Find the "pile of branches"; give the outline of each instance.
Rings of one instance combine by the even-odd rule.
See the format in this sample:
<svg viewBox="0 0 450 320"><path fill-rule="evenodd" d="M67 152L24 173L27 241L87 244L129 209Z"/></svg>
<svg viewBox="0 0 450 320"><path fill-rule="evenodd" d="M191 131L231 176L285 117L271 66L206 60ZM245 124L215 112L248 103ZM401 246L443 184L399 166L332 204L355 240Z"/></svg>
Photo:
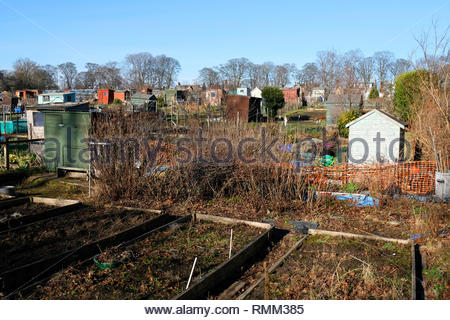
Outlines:
<svg viewBox="0 0 450 320"><path fill-rule="evenodd" d="M195 157L188 162L182 163L175 161L180 155L176 145L161 132L167 131L167 122L151 113L127 113L121 110L116 110L97 115L93 122L91 137L93 141L97 141L93 151L94 191L100 201L140 200L144 202L185 201L199 201L220 198L238 197L256 205L262 201L277 202L302 198L306 188L305 180L296 174L295 170L283 168L270 161L246 163L239 160L236 152L239 141L244 137L258 138L258 133L253 128L229 127L219 126L206 131L204 137L204 146L210 146L212 140L225 135L234 149L226 162L216 161L210 153L211 148L206 147L199 159L197 145L187 143L183 148L190 150ZM247 144L243 151L245 157L256 158L260 152L256 145ZM218 158L224 157L225 144L218 144L215 153ZM266 133L271 140L278 131L269 127ZM184 138L195 135L198 128L193 128Z"/></svg>

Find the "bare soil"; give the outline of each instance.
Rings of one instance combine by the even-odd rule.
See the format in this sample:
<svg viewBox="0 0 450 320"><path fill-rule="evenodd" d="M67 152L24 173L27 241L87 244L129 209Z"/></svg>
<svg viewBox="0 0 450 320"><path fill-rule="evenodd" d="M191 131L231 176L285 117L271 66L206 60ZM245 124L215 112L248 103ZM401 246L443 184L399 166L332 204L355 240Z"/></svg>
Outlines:
<svg viewBox="0 0 450 320"><path fill-rule="evenodd" d="M54 206L50 206L38 203L34 203L30 202L32 203L27 203L15 206L8 208L0 209L0 222L5 222L26 216L36 215L44 212L50 209L57 208Z"/></svg>
<svg viewBox="0 0 450 320"><path fill-rule="evenodd" d="M0 272L58 254L85 244L105 237L142 223L147 220L156 216L150 213L138 211L130 211L114 208L102 208L86 207L61 216L35 223L23 228L16 230L11 230L0 233Z"/></svg>
<svg viewBox="0 0 450 320"><path fill-rule="evenodd" d="M116 268L102 269L92 262L87 265L73 266L55 275L43 286L39 286L26 298L37 299L170 299L184 291L187 283L194 259L198 257L191 284L203 276L228 258L230 229L233 228L233 253L235 253L253 240L263 231L246 225L226 225L201 222L194 224L184 224L152 235L125 248L118 248L105 251L98 259L103 262L121 260L122 264Z"/></svg>
<svg viewBox="0 0 450 320"><path fill-rule="evenodd" d="M297 300L316 299L411 299L411 269L410 264L411 258L410 247L397 245L390 243L333 238L326 236L310 236L299 250L295 251L286 259L285 263L269 276L269 285L263 283L257 287L248 298L253 299L264 299L264 292L268 293L270 299L292 299Z"/></svg>

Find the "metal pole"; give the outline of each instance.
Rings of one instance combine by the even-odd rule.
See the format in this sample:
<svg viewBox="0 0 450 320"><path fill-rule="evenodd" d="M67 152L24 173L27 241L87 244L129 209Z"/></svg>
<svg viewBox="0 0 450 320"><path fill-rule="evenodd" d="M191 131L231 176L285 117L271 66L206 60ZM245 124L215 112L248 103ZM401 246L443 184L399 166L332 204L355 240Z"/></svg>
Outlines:
<svg viewBox="0 0 450 320"><path fill-rule="evenodd" d="M9 160L9 151L8 138L5 134L4 154L4 158L5 166L6 170L9 170L10 165Z"/></svg>

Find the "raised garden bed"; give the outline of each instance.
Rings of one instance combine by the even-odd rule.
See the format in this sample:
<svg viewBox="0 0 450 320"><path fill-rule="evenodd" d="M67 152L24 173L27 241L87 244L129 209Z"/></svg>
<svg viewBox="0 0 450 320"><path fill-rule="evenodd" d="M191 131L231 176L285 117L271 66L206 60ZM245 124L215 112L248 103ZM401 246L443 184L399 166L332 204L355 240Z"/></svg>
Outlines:
<svg viewBox="0 0 450 320"><path fill-rule="evenodd" d="M0 232L8 229L15 228L41 220L52 218L59 215L68 213L80 207L81 203L75 200L70 200L35 197L26 197L22 198L16 198L0 201Z"/></svg>
<svg viewBox="0 0 450 320"><path fill-rule="evenodd" d="M156 231L150 233L144 238L126 245L106 250L95 259L90 259L79 265L70 267L56 274L43 284L34 288L31 293L22 297L33 299L162 299L181 298L183 294L192 290L200 292L206 284L208 278L215 275L218 282L214 284L218 286L221 278L217 275L224 266L231 264L239 258L248 246L270 231L270 225L265 224L257 224L251 225L229 220L229 225L225 218L221 221L205 221L205 216L198 219L187 219L181 222L172 223ZM193 262L197 256L197 261L194 270L190 290L185 291ZM232 249L233 257L229 259L230 230L233 229L233 244ZM116 265L111 268L107 265L114 261Z"/></svg>
<svg viewBox="0 0 450 320"><path fill-rule="evenodd" d="M105 237L139 224L157 216L157 214L143 211L114 208L104 208L84 207L75 211L68 215L58 216L53 218L27 225L17 229L7 230L0 233L0 271L2 271L23 265L81 246L85 244Z"/></svg>
<svg viewBox="0 0 450 320"><path fill-rule="evenodd" d="M302 242L300 248L292 251L281 265L272 272L267 272L269 281L263 280L244 297L248 299L262 299L266 296L271 299L293 299L297 300L314 299L410 299L412 295L411 262L411 246L396 243L359 239L351 239L318 235L311 235Z"/></svg>

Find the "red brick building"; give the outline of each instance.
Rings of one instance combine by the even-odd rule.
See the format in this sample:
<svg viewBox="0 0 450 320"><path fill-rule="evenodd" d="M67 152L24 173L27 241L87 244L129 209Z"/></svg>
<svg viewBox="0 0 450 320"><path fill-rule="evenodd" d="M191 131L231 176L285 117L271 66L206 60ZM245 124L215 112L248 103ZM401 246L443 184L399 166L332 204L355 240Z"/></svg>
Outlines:
<svg viewBox="0 0 450 320"><path fill-rule="evenodd" d="M298 106L299 104L300 98L299 100L300 94L300 89L298 88L294 89L282 89L283 94L284 96L285 104L288 106Z"/></svg>

